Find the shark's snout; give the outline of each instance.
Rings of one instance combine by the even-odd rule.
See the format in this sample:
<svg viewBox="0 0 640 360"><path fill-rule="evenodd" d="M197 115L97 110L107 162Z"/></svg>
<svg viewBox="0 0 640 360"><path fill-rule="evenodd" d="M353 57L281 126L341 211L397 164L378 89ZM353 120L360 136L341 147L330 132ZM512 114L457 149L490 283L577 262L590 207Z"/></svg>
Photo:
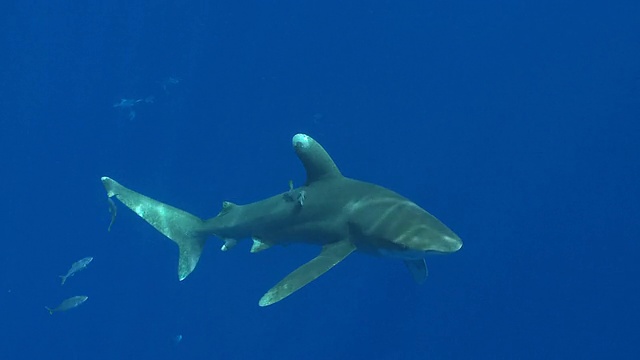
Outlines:
<svg viewBox="0 0 640 360"><path fill-rule="evenodd" d="M459 237L455 236L445 236L445 239L449 249L449 252L455 252L461 249L463 245L462 241Z"/></svg>
<svg viewBox="0 0 640 360"><path fill-rule="evenodd" d="M294 147L299 147L305 149L310 147L311 145L311 140L312 140L308 135L302 134L296 134L292 139L292 144Z"/></svg>

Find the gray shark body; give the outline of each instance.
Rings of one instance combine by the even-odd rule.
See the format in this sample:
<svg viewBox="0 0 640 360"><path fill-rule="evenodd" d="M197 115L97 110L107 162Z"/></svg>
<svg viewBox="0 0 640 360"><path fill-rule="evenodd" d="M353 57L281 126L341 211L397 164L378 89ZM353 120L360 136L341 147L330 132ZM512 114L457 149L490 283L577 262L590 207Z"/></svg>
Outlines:
<svg viewBox="0 0 640 360"><path fill-rule="evenodd" d="M219 214L205 221L186 212L145 196L127 188L107 177L101 178L109 197L115 197L166 236L178 244L180 251L178 270L179 279L183 280L195 269L206 239L212 235L225 240L221 250L228 250L240 239L253 238L252 253L274 246L295 243L305 243L323 246L318 256L294 271L268 291L258 303L262 306L270 305L283 299L324 273L356 250L373 254L394 256L403 259L417 283L426 280L427 272L424 256L427 252L449 253L459 250L463 244L460 238L436 218L403 196L378 185L344 177L323 147L308 135L298 134L293 137L293 146L307 173L307 182L302 186L251 204L241 205L225 202Z"/></svg>

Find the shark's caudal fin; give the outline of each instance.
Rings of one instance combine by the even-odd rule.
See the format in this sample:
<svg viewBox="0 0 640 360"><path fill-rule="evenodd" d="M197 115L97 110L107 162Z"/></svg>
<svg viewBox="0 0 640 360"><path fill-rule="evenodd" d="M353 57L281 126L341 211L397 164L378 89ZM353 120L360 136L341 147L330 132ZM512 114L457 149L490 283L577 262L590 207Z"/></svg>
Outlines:
<svg viewBox="0 0 640 360"><path fill-rule="evenodd" d="M58 276L61 278L61 285L64 285L66 281L67 277L68 276L62 275Z"/></svg>
<svg viewBox="0 0 640 360"><path fill-rule="evenodd" d="M199 259L207 236L200 232L203 223L201 219L184 211L160 202L129 189L108 177L101 177L109 198L114 196L159 231L177 244L179 248L179 256L178 275L180 280L184 280L195 268Z"/></svg>

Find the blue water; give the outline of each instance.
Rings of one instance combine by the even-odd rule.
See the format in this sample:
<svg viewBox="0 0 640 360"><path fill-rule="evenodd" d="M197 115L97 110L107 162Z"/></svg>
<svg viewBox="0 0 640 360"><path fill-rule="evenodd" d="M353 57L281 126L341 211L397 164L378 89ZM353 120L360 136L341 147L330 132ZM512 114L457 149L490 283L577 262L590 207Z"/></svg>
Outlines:
<svg viewBox="0 0 640 360"><path fill-rule="evenodd" d="M374 1L370 2L232 1L34 1L3 4L0 31L0 126L2 229L0 260L0 359L451 359L636 358L638 351L638 240L640 236L640 1ZM465 245L457 254L427 257L430 273L425 285L416 286L400 261L356 254L286 300L264 309L257 306L260 296L289 272L315 256L319 249L301 244L250 255L248 241L223 254L218 239L209 241L196 271L182 283L176 279L177 248L122 205L110 233L108 205L99 177L108 175L141 192L204 217L216 215L223 200L246 203L287 190L289 180L304 183L304 172L291 148L291 136L305 131L324 145L345 175L384 185L418 202L459 234ZM50 316L45 309L73 295L88 295L90 300L75 309ZM75 261L88 255L96 259L61 287L58 278ZM130 108L113 107L123 99L134 101Z"/></svg>

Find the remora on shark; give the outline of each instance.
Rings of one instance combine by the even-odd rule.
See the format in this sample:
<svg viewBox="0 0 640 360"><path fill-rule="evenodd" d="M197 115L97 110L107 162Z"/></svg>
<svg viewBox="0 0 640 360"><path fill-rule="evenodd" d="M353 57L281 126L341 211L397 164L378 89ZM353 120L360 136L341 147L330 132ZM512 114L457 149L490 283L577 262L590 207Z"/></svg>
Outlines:
<svg viewBox="0 0 640 360"><path fill-rule="evenodd" d="M240 239L253 238L252 254L278 244L306 243L323 246L320 254L291 273L267 292L259 301L259 306L268 306L285 298L326 272L357 249L364 252L401 258L417 282L422 283L428 275L424 255L429 252L450 253L462 248L462 240L438 219L408 199L381 186L345 177L322 146L308 135L296 134L292 140L294 149L306 171L307 179L303 186L247 205L238 205L224 201L219 215L206 220L128 189L109 177L101 177L109 198L114 196L155 228L179 246L178 276L182 281L195 269L207 238L213 235L224 240L223 251L230 249Z"/></svg>

